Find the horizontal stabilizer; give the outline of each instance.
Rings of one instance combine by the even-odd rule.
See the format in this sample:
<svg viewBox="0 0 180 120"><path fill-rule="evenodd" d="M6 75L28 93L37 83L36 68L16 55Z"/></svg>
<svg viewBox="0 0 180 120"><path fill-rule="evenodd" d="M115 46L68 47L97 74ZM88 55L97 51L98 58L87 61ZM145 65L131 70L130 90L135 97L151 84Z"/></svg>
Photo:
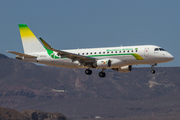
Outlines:
<svg viewBox="0 0 180 120"><path fill-rule="evenodd" d="M7 51L7 52L17 55L30 58L38 58L35 56L25 54L12 51Z"/></svg>

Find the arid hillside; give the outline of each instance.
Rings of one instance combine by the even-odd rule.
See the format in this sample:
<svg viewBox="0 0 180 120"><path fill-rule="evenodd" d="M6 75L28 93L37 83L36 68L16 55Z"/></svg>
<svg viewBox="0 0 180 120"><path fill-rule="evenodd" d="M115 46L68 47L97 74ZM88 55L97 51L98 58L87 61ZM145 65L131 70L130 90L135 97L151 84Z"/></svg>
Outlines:
<svg viewBox="0 0 180 120"><path fill-rule="evenodd" d="M107 74L105 78L100 78L98 74L100 70L93 69L93 72L91 76L86 76L83 69L70 69L36 65L32 63L9 58L1 54L0 55L0 106L5 107L13 108L19 111L30 109L36 109L48 112L58 112L62 113L69 118L80 118L100 115L106 117L120 117L137 116L168 115L176 115L180 114L179 102L180 96L180 79L179 75L180 71L180 67L155 67L156 74L152 75L150 72L151 68L133 68L132 72L128 73L121 73L110 70L106 70Z"/></svg>
<svg viewBox="0 0 180 120"><path fill-rule="evenodd" d="M49 113L41 111L35 110L25 110L21 112L21 113L13 109L6 108L0 107L0 120L67 120L67 118L63 115L59 113Z"/></svg>

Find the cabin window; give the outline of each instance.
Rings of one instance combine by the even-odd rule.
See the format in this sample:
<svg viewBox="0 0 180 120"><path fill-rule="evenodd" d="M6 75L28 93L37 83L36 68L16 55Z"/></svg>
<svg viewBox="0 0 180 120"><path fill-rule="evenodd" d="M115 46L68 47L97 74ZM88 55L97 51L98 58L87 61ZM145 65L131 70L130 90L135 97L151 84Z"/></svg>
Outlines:
<svg viewBox="0 0 180 120"><path fill-rule="evenodd" d="M88 55L88 53L85 54Z"/></svg>
<svg viewBox="0 0 180 120"><path fill-rule="evenodd" d="M129 52L129 51L130 50L126 51Z"/></svg>
<svg viewBox="0 0 180 120"><path fill-rule="evenodd" d="M102 53L105 54L105 52Z"/></svg>
<svg viewBox="0 0 180 120"><path fill-rule="evenodd" d="M92 54L92 53L93 52L89 53Z"/></svg>
<svg viewBox="0 0 180 120"><path fill-rule="evenodd" d="M138 51L137 49L136 52Z"/></svg>
<svg viewBox="0 0 180 120"><path fill-rule="evenodd" d="M133 52L133 51L134 50L130 51Z"/></svg>
<svg viewBox="0 0 180 120"><path fill-rule="evenodd" d="M117 51L114 52L117 53Z"/></svg>
<svg viewBox="0 0 180 120"><path fill-rule="evenodd" d="M96 54L96 52L93 53Z"/></svg>
<svg viewBox="0 0 180 120"><path fill-rule="evenodd" d="M84 53L81 54L84 55Z"/></svg>
<svg viewBox="0 0 180 120"><path fill-rule="evenodd" d="M124 51L123 51L124 53L126 52Z"/></svg>
<svg viewBox="0 0 180 120"><path fill-rule="evenodd" d="M121 51L118 52L121 53Z"/></svg>
<svg viewBox="0 0 180 120"><path fill-rule="evenodd" d="M108 52L107 52L108 54L110 53Z"/></svg>
<svg viewBox="0 0 180 120"><path fill-rule="evenodd" d="M110 52L113 53L113 52L114 51Z"/></svg>
<svg viewBox="0 0 180 120"><path fill-rule="evenodd" d="M98 53L101 54L101 52Z"/></svg>

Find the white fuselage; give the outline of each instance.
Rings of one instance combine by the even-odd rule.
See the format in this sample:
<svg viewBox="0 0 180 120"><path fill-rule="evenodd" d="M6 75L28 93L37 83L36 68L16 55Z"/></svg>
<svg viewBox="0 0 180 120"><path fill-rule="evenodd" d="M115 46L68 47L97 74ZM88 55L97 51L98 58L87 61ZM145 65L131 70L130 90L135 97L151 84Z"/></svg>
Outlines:
<svg viewBox="0 0 180 120"><path fill-rule="evenodd" d="M144 45L140 46L131 46L117 47L95 48L85 49L81 49L63 50L64 51L80 55L85 56L96 58L96 60L107 59L113 59L118 60L117 64L114 64L110 67L108 68L117 68L122 66L131 65L148 64L157 63L161 63L170 61L174 59L174 57L169 53L166 51L162 50L161 51L159 46L149 45ZM54 66L60 67L71 68L88 68L88 66L81 66L78 61L74 61L68 58L63 58L63 56L58 56L56 52L51 53L51 55L46 52L40 52L42 53L37 53L33 54L33 53L30 55L37 56L37 58L24 58L25 61L37 62L38 63ZM154 50L157 48L158 48L158 50Z"/></svg>

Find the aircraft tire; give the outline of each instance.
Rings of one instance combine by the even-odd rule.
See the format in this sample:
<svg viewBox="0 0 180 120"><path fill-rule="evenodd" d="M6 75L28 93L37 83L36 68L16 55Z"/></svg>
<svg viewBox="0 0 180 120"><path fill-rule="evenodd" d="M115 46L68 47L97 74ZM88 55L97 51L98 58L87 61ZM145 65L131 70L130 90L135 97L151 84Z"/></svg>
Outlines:
<svg viewBox="0 0 180 120"><path fill-rule="evenodd" d="M99 75L99 77L105 77L106 75L106 73L104 72L100 72Z"/></svg>
<svg viewBox="0 0 180 120"><path fill-rule="evenodd" d="M151 73L154 74L155 74L155 70L151 70Z"/></svg>
<svg viewBox="0 0 180 120"><path fill-rule="evenodd" d="M85 72L85 74L90 75L92 74L92 70L88 69L86 69Z"/></svg>

